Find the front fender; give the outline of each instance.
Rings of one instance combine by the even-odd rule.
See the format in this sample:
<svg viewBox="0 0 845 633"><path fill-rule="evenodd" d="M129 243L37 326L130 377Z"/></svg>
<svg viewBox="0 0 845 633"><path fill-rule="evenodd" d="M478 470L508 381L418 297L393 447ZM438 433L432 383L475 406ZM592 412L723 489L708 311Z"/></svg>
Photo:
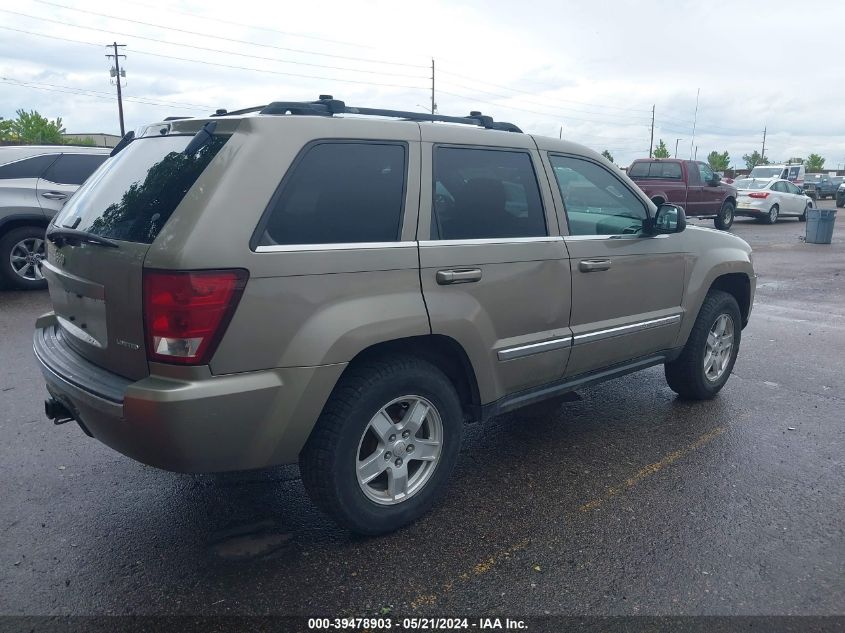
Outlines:
<svg viewBox="0 0 845 633"><path fill-rule="evenodd" d="M749 312L753 301L756 284L756 278L751 257L751 249L743 240L732 235L709 229L694 227L692 231L706 231L716 234L720 233L727 238L721 245L708 248L704 247L686 255L686 279L684 296L682 304L685 316L676 341L676 347L681 347L685 344L706 296L716 280L725 275L734 274L741 274L747 277L749 285ZM714 241L709 239L701 239L701 243Z"/></svg>

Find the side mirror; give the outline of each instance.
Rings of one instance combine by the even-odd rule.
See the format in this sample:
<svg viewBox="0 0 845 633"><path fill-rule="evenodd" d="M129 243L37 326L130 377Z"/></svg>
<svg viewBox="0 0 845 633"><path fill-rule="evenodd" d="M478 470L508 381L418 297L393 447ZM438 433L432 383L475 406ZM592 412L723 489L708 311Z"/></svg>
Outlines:
<svg viewBox="0 0 845 633"><path fill-rule="evenodd" d="M717 174L715 174L709 182L710 186L715 186L719 184L721 181L721 177Z"/></svg>
<svg viewBox="0 0 845 633"><path fill-rule="evenodd" d="M677 205L665 203L658 208L656 213L650 222L652 230L650 232L653 234L665 234L678 233L686 229L686 218L684 208Z"/></svg>

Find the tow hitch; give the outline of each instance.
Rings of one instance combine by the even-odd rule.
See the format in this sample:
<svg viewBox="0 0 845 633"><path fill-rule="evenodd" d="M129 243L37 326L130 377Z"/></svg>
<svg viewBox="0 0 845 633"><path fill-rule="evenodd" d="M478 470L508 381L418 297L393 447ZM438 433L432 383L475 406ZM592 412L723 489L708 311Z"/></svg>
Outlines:
<svg viewBox="0 0 845 633"><path fill-rule="evenodd" d="M45 416L54 421L54 424L59 425L74 420L73 414L71 412L64 404L54 398L49 398L44 401Z"/></svg>

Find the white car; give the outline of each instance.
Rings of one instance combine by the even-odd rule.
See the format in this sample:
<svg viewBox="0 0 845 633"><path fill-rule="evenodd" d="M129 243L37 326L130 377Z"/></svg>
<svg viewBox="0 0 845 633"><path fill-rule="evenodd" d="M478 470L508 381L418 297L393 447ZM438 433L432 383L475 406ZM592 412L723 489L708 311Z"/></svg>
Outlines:
<svg viewBox="0 0 845 633"><path fill-rule="evenodd" d="M737 180L733 183L737 188L737 201L736 216L748 216L758 218L769 224L774 224L780 216L790 216L797 217L802 222L806 220L806 211L814 206L813 200L802 191L799 187L785 179L762 179L746 178Z"/></svg>

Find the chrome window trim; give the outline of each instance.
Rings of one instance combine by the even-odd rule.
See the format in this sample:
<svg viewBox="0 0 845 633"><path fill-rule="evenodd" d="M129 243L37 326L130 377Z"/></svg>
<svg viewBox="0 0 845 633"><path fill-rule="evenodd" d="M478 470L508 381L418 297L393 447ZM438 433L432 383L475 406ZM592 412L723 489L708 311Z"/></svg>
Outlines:
<svg viewBox="0 0 845 633"><path fill-rule="evenodd" d="M417 246L417 242L413 241L391 241L387 242L362 242L319 244L264 245L256 247L255 253L281 252L325 251L362 250L366 250L392 248L408 248Z"/></svg>
<svg viewBox="0 0 845 633"><path fill-rule="evenodd" d="M499 350L497 353L498 361L504 361L511 360L543 352L569 347L572 345L572 336L566 336L537 343L525 345Z"/></svg>
<svg viewBox="0 0 845 633"><path fill-rule="evenodd" d="M573 337L573 345L577 345L601 340L614 337L619 335L632 333L680 322L681 318L681 314L676 314L670 316L633 323L626 325L579 334Z"/></svg>
<svg viewBox="0 0 845 633"><path fill-rule="evenodd" d="M663 239L668 238L670 234L657 234L653 235L635 234L610 234L606 235L567 235L562 238L567 242L602 240L628 240L651 239Z"/></svg>
<svg viewBox="0 0 845 633"><path fill-rule="evenodd" d="M564 238L560 236L537 236L535 237L492 238L468 239L460 239L450 240L446 239L438 240L424 240L419 242L420 247L445 246L489 245L492 244L511 244L534 243L550 243L563 241Z"/></svg>

